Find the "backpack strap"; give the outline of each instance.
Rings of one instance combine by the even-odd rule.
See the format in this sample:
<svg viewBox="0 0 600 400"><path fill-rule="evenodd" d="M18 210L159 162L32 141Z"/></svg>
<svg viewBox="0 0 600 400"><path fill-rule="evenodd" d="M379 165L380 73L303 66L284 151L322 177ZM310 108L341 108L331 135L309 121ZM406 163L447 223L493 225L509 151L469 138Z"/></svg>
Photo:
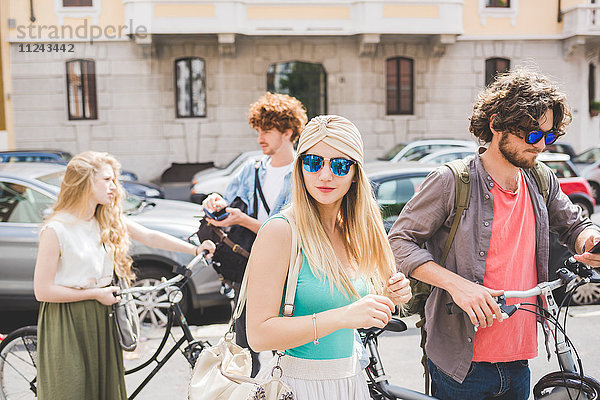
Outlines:
<svg viewBox="0 0 600 400"><path fill-rule="evenodd" d="M455 203L454 208L456 212L452 223L450 232L445 245L440 265L444 265L451 247L464 211L469 207L471 188L471 182L470 178L469 167L463 159L459 159L443 164L446 166L452 171L455 177Z"/></svg>
<svg viewBox="0 0 600 400"><path fill-rule="evenodd" d="M540 161L536 161L535 166L530 170L536 182L538 189L540 193L543 197L545 203L547 203L549 196L549 188L548 175L544 167Z"/></svg>

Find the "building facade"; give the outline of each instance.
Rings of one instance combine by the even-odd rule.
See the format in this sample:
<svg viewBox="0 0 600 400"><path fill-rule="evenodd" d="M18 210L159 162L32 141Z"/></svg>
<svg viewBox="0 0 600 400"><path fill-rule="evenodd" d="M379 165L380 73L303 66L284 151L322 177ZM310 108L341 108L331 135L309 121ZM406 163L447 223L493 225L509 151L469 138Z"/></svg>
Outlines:
<svg viewBox="0 0 600 400"><path fill-rule="evenodd" d="M224 164L240 152L256 148L255 136L247 123L247 106L267 90L293 94L304 102L311 116L323 113L341 114L356 123L363 134L367 159L375 158L397 143L422 138L469 138L468 121L476 95L499 71L519 65L534 65L557 80L565 91L574 110L574 120L565 139L581 151L600 142L600 121L591 110L591 103L599 99L600 6L591 0L331 0L327 1L227 0L56 0L35 3L9 0L6 41L5 94L10 96L13 125L8 132L6 146L20 148L57 148L75 153L90 149L112 152L128 170L136 171L144 179L155 179L172 163L212 162Z"/></svg>

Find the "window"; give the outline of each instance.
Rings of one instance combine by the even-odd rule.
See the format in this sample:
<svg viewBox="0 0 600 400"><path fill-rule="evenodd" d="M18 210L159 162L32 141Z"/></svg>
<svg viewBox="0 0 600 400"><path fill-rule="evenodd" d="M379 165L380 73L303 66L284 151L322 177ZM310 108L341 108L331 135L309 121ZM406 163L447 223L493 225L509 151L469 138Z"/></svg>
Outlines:
<svg viewBox="0 0 600 400"><path fill-rule="evenodd" d="M502 58L491 58L486 60L485 65L485 85L487 86L493 82L498 74L506 72L510 69L510 60Z"/></svg>
<svg viewBox="0 0 600 400"><path fill-rule="evenodd" d="M510 0L486 0L486 7L505 8L510 8Z"/></svg>
<svg viewBox="0 0 600 400"><path fill-rule="evenodd" d="M63 7L92 7L93 5L93 0L63 0Z"/></svg>
<svg viewBox="0 0 600 400"><path fill-rule="evenodd" d="M588 96L589 112L593 111L593 106L596 100L595 89L596 84L595 81L595 69L596 69L594 64L590 63L589 65L588 80Z"/></svg>
<svg viewBox="0 0 600 400"><path fill-rule="evenodd" d="M19 223L39 223L43 220L44 213L54 205L55 200L37 191L25 186L16 183L4 182L0 182L0 222Z"/></svg>
<svg viewBox="0 0 600 400"><path fill-rule="evenodd" d="M206 97L205 74L205 63L203 59L199 58L183 58L175 61L175 76L176 98L176 114L177 118L206 117Z"/></svg>
<svg viewBox="0 0 600 400"><path fill-rule="evenodd" d="M267 71L267 90L274 93L286 94L296 98L305 106L307 113L309 119L315 116L327 114L327 74L322 64L293 61L273 64L270 65Z"/></svg>
<svg viewBox="0 0 600 400"><path fill-rule="evenodd" d="M91 60L74 60L66 62L67 85L68 107L69 120L97 120L96 82L95 69L95 62Z"/></svg>
<svg viewBox="0 0 600 400"><path fill-rule="evenodd" d="M388 115L409 114L413 114L414 87L413 68L413 60L409 58L397 57L386 60L386 107Z"/></svg>

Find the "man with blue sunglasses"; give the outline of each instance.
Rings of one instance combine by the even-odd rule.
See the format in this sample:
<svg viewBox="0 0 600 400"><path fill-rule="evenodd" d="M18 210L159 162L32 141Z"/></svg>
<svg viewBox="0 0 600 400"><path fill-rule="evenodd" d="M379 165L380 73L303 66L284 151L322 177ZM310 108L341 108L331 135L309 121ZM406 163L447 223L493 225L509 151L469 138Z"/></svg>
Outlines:
<svg viewBox="0 0 600 400"><path fill-rule="evenodd" d="M442 400L465 399L499 399L526 400L530 393L530 374L527 361L537 356L537 331L535 314L517 312L509 319L502 322L502 314L493 297L501 295L504 290L524 290L548 279L549 231L557 233L560 242L568 246L578 260L595 267L600 266L600 255L587 252L600 240L600 231L561 190L557 178L547 167L537 164L537 155L563 135L572 117L564 95L547 77L529 69L517 69L499 77L479 95L470 120L470 132L481 141L490 145L463 160L470 183L469 207L459 216L459 223L445 262L441 261L454 219L456 186L455 175L448 167L442 166L430 174L417 193L405 207L390 232L389 237L398 267L402 272L434 286L425 306L426 351L434 396ZM458 305L465 313L449 313L446 306L452 303ZM536 176L547 179L547 185L537 183Z"/></svg>

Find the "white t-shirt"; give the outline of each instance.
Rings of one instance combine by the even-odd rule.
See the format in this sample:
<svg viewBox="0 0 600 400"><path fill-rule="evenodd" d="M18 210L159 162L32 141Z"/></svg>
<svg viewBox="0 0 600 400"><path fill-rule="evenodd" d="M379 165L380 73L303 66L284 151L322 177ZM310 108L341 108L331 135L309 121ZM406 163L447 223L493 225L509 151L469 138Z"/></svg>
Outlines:
<svg viewBox="0 0 600 400"><path fill-rule="evenodd" d="M112 255L107 252L101 242L100 235L100 228L97 220L93 218L89 221L85 221L65 212L60 212L51 218L42 228L40 232L48 228L52 228L58 237L60 248L60 257L54 283L62 286L76 288L92 288L108 286L111 282L114 268Z"/></svg>
<svg viewBox="0 0 600 400"><path fill-rule="evenodd" d="M271 159L269 158L266 165L266 172L264 177L260 182L261 186L266 202L271 210L274 204L275 204L284 184L284 179L287 174L291 172L293 163L280 167L273 167L271 164ZM269 217L264 207L259 194L257 192L258 202L258 210L257 219L262 223Z"/></svg>

